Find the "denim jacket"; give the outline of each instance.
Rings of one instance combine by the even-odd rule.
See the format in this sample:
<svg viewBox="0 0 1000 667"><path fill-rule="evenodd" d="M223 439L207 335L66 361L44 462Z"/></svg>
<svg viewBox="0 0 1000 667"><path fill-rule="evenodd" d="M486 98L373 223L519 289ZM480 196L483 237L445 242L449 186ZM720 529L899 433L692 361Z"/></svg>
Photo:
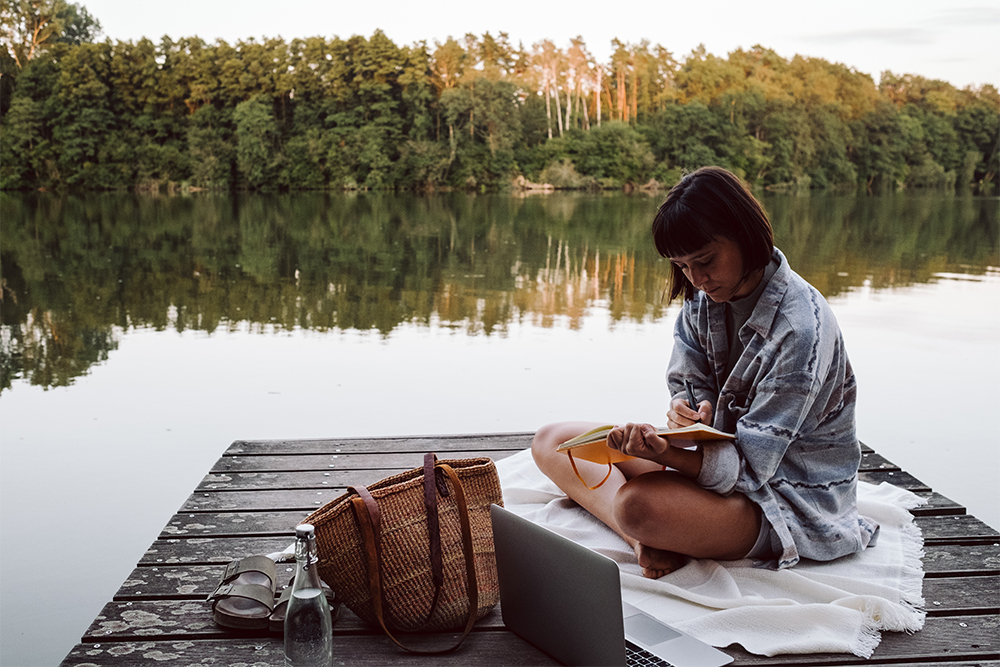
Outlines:
<svg viewBox="0 0 1000 667"><path fill-rule="evenodd" d="M667 379L671 395L683 395L684 379L694 382L696 399L712 401L715 427L737 435L735 442L714 442L703 446L703 464L697 483L720 494L742 493L758 504L781 544L775 546L778 568L790 567L803 558L826 561L865 549L879 530L877 524L857 514L856 489L861 452L855 429L856 382L835 317L820 293L790 269L784 255L775 248L774 259L780 264L738 335L746 348L727 379L724 374L729 354L724 304L712 302L702 291L686 301L677 320Z"/></svg>

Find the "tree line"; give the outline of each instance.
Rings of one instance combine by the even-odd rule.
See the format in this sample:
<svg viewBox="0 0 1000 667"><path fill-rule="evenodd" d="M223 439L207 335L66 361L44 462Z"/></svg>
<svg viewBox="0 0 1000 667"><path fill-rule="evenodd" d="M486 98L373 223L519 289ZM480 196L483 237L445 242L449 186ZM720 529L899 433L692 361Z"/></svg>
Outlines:
<svg viewBox="0 0 1000 667"><path fill-rule="evenodd" d="M1000 96L993 85L959 89L943 81L883 72L877 86L870 75L816 57L784 57L762 46L735 50L723 59L698 48L681 60L661 45L615 41L609 62L597 62L579 37L564 48L547 39L527 47L502 33L399 46L380 31L366 36L204 42L199 38L99 42L100 23L81 6L59 0L11 0L0 12L5 35L0 41L0 187L7 189L158 189L165 187L260 190L381 189L425 191L439 189L499 190L509 187L513 179L563 188L615 188L673 184L685 172L710 163L729 167L755 186L771 188L970 188L984 194L995 192L1000 140Z"/></svg>

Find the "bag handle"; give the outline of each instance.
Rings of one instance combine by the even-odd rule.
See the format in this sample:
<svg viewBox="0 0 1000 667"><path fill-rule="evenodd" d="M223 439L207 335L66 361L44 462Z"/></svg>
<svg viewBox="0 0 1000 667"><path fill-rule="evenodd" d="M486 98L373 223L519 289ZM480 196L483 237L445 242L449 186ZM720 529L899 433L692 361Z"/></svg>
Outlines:
<svg viewBox="0 0 1000 667"><path fill-rule="evenodd" d="M463 486L455 471L449 465L438 463L433 452L425 456L424 477L425 505L427 510L432 576L435 587L435 594L425 625L429 621L437 606L443 586L443 563L437 507L437 492L447 496L447 488L442 482L438 484L436 471L441 470L452 482L459 515L466 568L469 611L463 632L454 645L443 649L423 650L405 646L390 631L385 620L385 611L388 606L385 596L381 573L380 510L367 488L361 486L351 487L359 496L351 500L361 530L364 543L370 592L374 612L383 630L398 646L410 652L424 654L438 654L450 652L458 648L471 631L478 613L478 584L476 576L470 519Z"/></svg>
<svg viewBox="0 0 1000 667"><path fill-rule="evenodd" d="M602 480L594 486L590 486L582 477L577 468L573 454L571 449L567 449L566 452L568 454L572 468L578 479L590 490L595 490L599 488L608 480L612 473L613 469L612 464L609 459L608 466L608 472Z"/></svg>

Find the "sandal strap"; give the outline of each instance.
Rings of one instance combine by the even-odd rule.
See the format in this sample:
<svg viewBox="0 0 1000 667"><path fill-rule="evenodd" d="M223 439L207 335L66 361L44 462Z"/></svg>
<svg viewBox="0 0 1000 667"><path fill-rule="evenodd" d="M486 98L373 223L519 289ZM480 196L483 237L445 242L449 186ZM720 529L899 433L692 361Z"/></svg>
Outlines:
<svg viewBox="0 0 1000 667"><path fill-rule="evenodd" d="M288 585L280 592L279 596L275 601L275 608L277 608L280 604L289 602L292 592L294 579L289 581ZM336 600L335 592L324 582L321 583L321 588L327 600L328 604L333 605Z"/></svg>
<svg viewBox="0 0 1000 667"><path fill-rule="evenodd" d="M244 572L259 572L268 576L273 584L276 579L276 570L274 561L267 556L259 555L233 560L227 565L222 576L220 583L226 583L237 577Z"/></svg>
<svg viewBox="0 0 1000 667"><path fill-rule="evenodd" d="M205 601L212 601L232 597L238 597L250 599L259 602L269 609L273 609L274 605L273 591L268 587L258 584L227 584L221 584Z"/></svg>

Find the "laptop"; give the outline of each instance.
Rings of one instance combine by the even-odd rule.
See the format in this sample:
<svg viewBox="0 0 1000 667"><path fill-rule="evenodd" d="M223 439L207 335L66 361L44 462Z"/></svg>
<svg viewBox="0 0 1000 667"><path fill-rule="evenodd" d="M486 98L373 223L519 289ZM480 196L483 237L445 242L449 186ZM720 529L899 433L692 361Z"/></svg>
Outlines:
<svg viewBox="0 0 1000 667"><path fill-rule="evenodd" d="M622 600L618 563L496 505L492 505L491 512L503 621L509 629L562 663L569 665L672 665L676 667L720 667L733 661L732 657L688 635L657 620Z"/></svg>

